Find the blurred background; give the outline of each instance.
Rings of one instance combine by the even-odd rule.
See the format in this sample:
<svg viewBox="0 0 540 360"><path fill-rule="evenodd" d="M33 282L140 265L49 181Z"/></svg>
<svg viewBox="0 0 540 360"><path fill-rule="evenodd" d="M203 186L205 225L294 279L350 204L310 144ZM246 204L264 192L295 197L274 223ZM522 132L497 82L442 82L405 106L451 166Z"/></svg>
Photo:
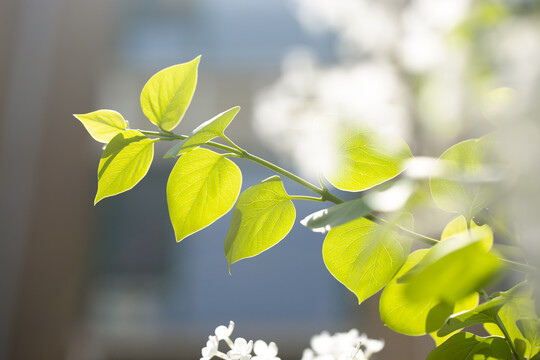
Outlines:
<svg viewBox="0 0 540 360"><path fill-rule="evenodd" d="M168 148L158 146L154 164L145 179L128 193L92 205L97 186L96 171L102 147L93 141L72 114L112 108L123 114L133 128L152 129L140 111L139 93L149 77L162 68L202 56L196 93L186 116L176 131L186 134L202 122L238 104L243 108L229 129L229 137L248 150L316 182L318 167L334 131L359 121L405 137L415 155L437 157L453 143L499 130L499 156L507 162L507 172L513 175L513 187L500 197L505 218L520 235L529 263L538 264L538 186L540 135L540 2L535 0L385 0L283 0L261 1L237 0L2 0L0 6L0 359L79 359L86 360L197 359L214 327L236 321L235 336L277 342L282 360L299 358L311 335L327 330L334 332L356 328L374 338L385 338L386 346L376 359L424 359L434 344L428 337L412 338L393 333L380 323L376 296L362 305L326 271L321 257L322 236L297 225L281 243L261 255L234 265L230 276L222 246L230 219L227 215L212 226L176 244L167 213L165 185L174 161L160 158ZM443 226L451 217L428 203L415 213L418 231L437 238ZM259 167L239 162L244 175L244 189L273 174ZM297 203L297 221L319 208L310 204ZM285 182L288 193L304 193L294 184Z"/></svg>

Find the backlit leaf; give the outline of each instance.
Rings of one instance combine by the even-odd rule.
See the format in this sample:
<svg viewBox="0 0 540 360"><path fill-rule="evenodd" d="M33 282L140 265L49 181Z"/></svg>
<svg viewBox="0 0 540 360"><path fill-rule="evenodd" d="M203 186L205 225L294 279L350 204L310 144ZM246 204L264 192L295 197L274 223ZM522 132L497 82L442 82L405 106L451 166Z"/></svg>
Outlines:
<svg viewBox="0 0 540 360"><path fill-rule="evenodd" d="M514 299L528 296L530 289L523 283L515 286L511 289L505 292L501 293L490 300L472 309L455 314L449 317L436 335L443 337L464 328L475 325L483 324L490 334L502 337L504 336L497 324L498 320L497 317L501 309ZM514 345L524 354L527 348L525 343L522 339L518 339L518 342L514 341Z"/></svg>
<svg viewBox="0 0 540 360"><path fill-rule="evenodd" d="M241 107L234 107L226 111L205 122L195 129L190 137L184 140L178 154L184 153L194 149L216 137L223 136L226 128L235 117L239 111Z"/></svg>
<svg viewBox="0 0 540 360"><path fill-rule="evenodd" d="M437 334L439 336L445 336L453 332L473 325L491 323L496 323L496 317L497 313L507 300L506 298L498 297L488 301L472 309L459 313L453 315L448 318Z"/></svg>
<svg viewBox="0 0 540 360"><path fill-rule="evenodd" d="M459 216L446 225L441 236L441 241L444 241L449 238L454 237L458 237L462 240L460 241L469 243L480 239L482 242L484 250L488 251L492 248L493 242L493 233L491 229L487 224L479 226L471 220L470 223L470 228L467 228L467 223L464 216Z"/></svg>
<svg viewBox="0 0 540 360"><path fill-rule="evenodd" d="M479 293L474 293L469 296L457 302L454 306L454 310L452 311L456 314L467 311L473 309L478 306L479 302ZM460 330L456 330L449 333L447 335L441 336L438 335L437 331L432 332L428 335L435 341L436 346L438 346Z"/></svg>
<svg viewBox="0 0 540 360"><path fill-rule="evenodd" d="M493 174L493 170L487 159L489 148L489 138L484 138L467 140L453 146L443 153L437 162L436 168L441 170L435 175L431 177L430 182L431 192L435 203L442 209L449 212L457 212L469 220L478 212L490 204L497 193L497 174Z"/></svg>
<svg viewBox="0 0 540 360"><path fill-rule="evenodd" d="M518 326L518 321L524 319L537 318L532 297L532 288L526 285L526 283L522 283L499 296L507 300L499 310L498 315L514 344L518 352L522 355L529 357L532 350L530 342L520 330ZM497 325L493 324L485 324L484 326L488 332L499 335L501 332Z"/></svg>
<svg viewBox="0 0 540 360"><path fill-rule="evenodd" d="M84 114L75 114L74 116L79 120L80 120L92 137L98 142L107 143L115 136L126 129L126 122L120 113L112 110L100 110Z"/></svg>
<svg viewBox="0 0 540 360"><path fill-rule="evenodd" d="M539 353L540 349L540 320L537 318L525 318L517 320L517 326L524 338L528 341L530 346L530 350L528 356L531 357Z"/></svg>
<svg viewBox="0 0 540 360"><path fill-rule="evenodd" d="M466 233L468 229L467 225L467 221L464 216L459 215L461 216L459 216L455 218L446 225L441 235L441 240L443 240L451 237L456 235L457 234Z"/></svg>
<svg viewBox="0 0 540 360"><path fill-rule="evenodd" d="M354 133L345 139L339 147L333 157L332 165L325 169L324 174L330 183L341 190L352 191L360 191L370 188L394 177L405 169L405 162L412 157L409 147L402 139L392 136L387 135L383 136L370 131Z"/></svg>
<svg viewBox="0 0 540 360"><path fill-rule="evenodd" d="M137 130L127 130L118 134L109 142L105 148L99 163L98 170L98 189L95 199L95 203L106 197L112 196L126 191L134 187L146 174L150 166L153 159L154 149L154 140L149 139Z"/></svg>
<svg viewBox="0 0 540 360"><path fill-rule="evenodd" d="M388 227L377 224L364 218L360 218L330 230L323 243L323 258L326 266L333 276L350 290L356 294L360 303L387 285L407 258L412 240L399 235Z"/></svg>
<svg viewBox="0 0 540 360"><path fill-rule="evenodd" d="M437 297L442 300L450 303L454 303L473 293L492 281L498 275L501 268L501 263L497 256L487 252L485 248L485 241L481 238L465 241L460 237L454 236L446 239L432 247L420 262L400 280L407 282L406 294L413 300L419 300L425 297Z"/></svg>
<svg viewBox="0 0 540 360"><path fill-rule="evenodd" d="M230 227L226 238L224 247L226 256L230 265L239 260L257 255L275 245L285 237L294 225L295 217L295 209L290 197L286 192L279 176L274 176L248 189L241 194L234 210Z"/></svg>
<svg viewBox="0 0 540 360"><path fill-rule="evenodd" d="M401 268L392 281L386 286L381 295L379 308L382 321L392 330L408 335L422 335L439 329L446 319L453 311L454 305L442 302L437 298L423 298L416 301L412 301L405 295L406 284L401 283L397 283L397 279L403 275L419 262L429 250L423 249L410 254L405 263Z"/></svg>
<svg viewBox="0 0 540 360"><path fill-rule="evenodd" d="M169 177L167 184L167 199L170 217L176 236L176 240L179 241L211 224L230 210L238 197L240 191L242 179L240 170L232 161L221 155L206 149L199 148L183 155L177 161Z"/></svg>
<svg viewBox="0 0 540 360"><path fill-rule="evenodd" d="M507 360L512 359L512 355L510 349L503 338L497 337L480 337L470 333L457 333L451 337L442 344L436 348L427 356L426 360Z"/></svg>
<svg viewBox="0 0 540 360"><path fill-rule="evenodd" d="M150 121L161 129L167 131L171 131L179 124L185 113L190 103L195 90L197 79L197 73L200 56L189 62L172 66L161 70L150 78L143 88L140 99L142 111Z"/></svg>

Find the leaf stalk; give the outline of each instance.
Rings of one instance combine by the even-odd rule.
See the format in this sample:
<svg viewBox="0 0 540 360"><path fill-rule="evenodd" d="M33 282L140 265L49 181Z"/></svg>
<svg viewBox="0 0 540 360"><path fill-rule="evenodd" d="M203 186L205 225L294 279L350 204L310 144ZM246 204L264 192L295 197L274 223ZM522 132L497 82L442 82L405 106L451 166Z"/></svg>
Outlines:
<svg viewBox="0 0 540 360"><path fill-rule="evenodd" d="M226 145L212 141L205 143L205 145L227 152L227 155L249 160L269 169L276 173L281 175L297 183L319 195L320 198L301 196L293 197L293 199L303 200L328 201L337 204L344 203L342 199L333 194L324 185L320 188L306 180L266 160L251 154L238 146L224 135L224 139L233 146ZM392 227L400 234L421 242L427 245L432 246L438 243L438 240L428 237L402 227L398 225L371 214L367 214L364 218L377 223L387 225ZM143 134L149 136L155 136L166 141L179 140L185 140L188 136L175 134L170 132L161 132L138 130Z"/></svg>

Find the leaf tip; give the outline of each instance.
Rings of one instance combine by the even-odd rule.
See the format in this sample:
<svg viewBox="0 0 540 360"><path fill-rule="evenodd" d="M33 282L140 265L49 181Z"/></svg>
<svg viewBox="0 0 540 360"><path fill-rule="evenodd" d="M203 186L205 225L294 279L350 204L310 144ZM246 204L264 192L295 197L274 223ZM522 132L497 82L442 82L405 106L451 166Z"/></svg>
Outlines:
<svg viewBox="0 0 540 360"><path fill-rule="evenodd" d="M227 253L226 255L227 263L229 275L233 275L231 273L231 269L232 265L234 262L234 260L233 262Z"/></svg>
<svg viewBox="0 0 540 360"><path fill-rule="evenodd" d="M175 239L176 237L176 242L179 243L187 237L187 235L182 235L176 234Z"/></svg>
<svg viewBox="0 0 540 360"><path fill-rule="evenodd" d="M98 202L102 200L104 198L101 196L98 195L100 194L96 194L95 198L94 199L94 206L96 206Z"/></svg>
<svg viewBox="0 0 540 360"><path fill-rule="evenodd" d="M199 55L192 60L187 63L194 64L197 69L198 69L198 65L199 66L202 55L201 54Z"/></svg>
<svg viewBox="0 0 540 360"><path fill-rule="evenodd" d="M87 114L71 114L84 125L84 116Z"/></svg>

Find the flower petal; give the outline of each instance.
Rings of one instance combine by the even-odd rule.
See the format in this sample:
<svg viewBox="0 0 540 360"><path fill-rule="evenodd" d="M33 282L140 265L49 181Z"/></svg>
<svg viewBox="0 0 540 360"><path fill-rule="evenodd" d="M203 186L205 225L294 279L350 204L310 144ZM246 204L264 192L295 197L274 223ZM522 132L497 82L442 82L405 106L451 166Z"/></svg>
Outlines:
<svg viewBox="0 0 540 360"><path fill-rule="evenodd" d="M215 334L219 340L224 340L228 338L229 338L233 331L234 327L234 322L230 320L229 326L227 327L223 325L218 326L215 330Z"/></svg>

